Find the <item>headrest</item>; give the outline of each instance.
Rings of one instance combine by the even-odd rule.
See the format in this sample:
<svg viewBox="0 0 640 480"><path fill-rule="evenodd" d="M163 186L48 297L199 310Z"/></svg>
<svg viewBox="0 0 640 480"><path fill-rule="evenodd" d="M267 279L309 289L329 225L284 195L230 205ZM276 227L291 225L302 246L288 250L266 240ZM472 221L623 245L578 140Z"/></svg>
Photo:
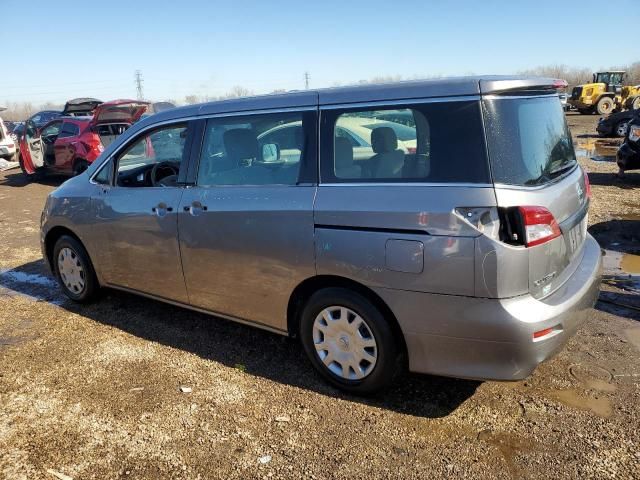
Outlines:
<svg viewBox="0 0 640 480"><path fill-rule="evenodd" d="M397 149L398 145L397 137L393 129L389 127L377 127L372 130L371 135L371 140L373 151L376 153L386 153L394 151Z"/></svg>
<svg viewBox="0 0 640 480"><path fill-rule="evenodd" d="M228 156L238 160L253 159L257 159L258 155L258 143L257 138L253 130L247 129L239 128L225 131L223 135L223 142Z"/></svg>
<svg viewBox="0 0 640 480"><path fill-rule="evenodd" d="M348 138L342 137L335 137L335 165L338 167L345 167L353 165L353 148Z"/></svg>

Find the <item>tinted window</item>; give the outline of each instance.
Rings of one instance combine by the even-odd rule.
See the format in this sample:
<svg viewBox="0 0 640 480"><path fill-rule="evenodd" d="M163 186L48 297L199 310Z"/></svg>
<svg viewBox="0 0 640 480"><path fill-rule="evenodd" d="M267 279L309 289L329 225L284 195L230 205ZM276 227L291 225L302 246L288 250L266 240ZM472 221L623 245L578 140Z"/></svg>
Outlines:
<svg viewBox="0 0 640 480"><path fill-rule="evenodd" d="M291 185L297 183L301 167L306 155L308 122L302 113L281 113L275 114L254 115L245 117L229 117L209 120L207 124L198 173L198 185L204 186L223 185L271 185L280 184Z"/></svg>
<svg viewBox="0 0 640 480"><path fill-rule="evenodd" d="M78 135L80 130L78 126L78 125L69 122L65 122L64 124L63 122L58 138L72 137Z"/></svg>
<svg viewBox="0 0 640 480"><path fill-rule="evenodd" d="M573 144L561 104L556 96L551 97L511 98L506 97L484 101L488 144L493 176L496 183L519 185L538 185L546 183L571 168L576 162Z"/></svg>
<svg viewBox="0 0 640 480"><path fill-rule="evenodd" d="M370 109L359 109L325 112L327 119L323 131L323 141L331 139L324 149L327 161L322 162L322 182L433 182L488 183L490 179L483 135L480 105L477 101L442 102L413 105L406 108ZM345 139L344 131L365 141L358 147Z"/></svg>
<svg viewBox="0 0 640 480"><path fill-rule="evenodd" d="M118 157L117 177L118 185L130 187L157 186L176 186L177 178L185 156L185 148L188 129L186 125L174 125L155 130L136 138Z"/></svg>

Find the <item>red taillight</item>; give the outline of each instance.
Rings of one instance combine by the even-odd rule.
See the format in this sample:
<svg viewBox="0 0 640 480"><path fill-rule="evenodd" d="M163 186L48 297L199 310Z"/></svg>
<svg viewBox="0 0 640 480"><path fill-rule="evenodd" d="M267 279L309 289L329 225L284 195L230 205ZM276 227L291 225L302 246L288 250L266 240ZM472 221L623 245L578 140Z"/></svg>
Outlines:
<svg viewBox="0 0 640 480"><path fill-rule="evenodd" d="M551 240L561 235L560 229L553 215L546 208L538 206L520 206L519 210L522 216L525 230L525 243L527 247L539 245Z"/></svg>
<svg viewBox="0 0 640 480"><path fill-rule="evenodd" d="M589 199L591 198L591 188L589 179L588 175L586 171L584 171L584 179L586 194L586 198Z"/></svg>
<svg viewBox="0 0 640 480"><path fill-rule="evenodd" d="M93 162L104 150L100 137L96 134L92 133L83 138L82 142L87 150L86 156L88 161Z"/></svg>
<svg viewBox="0 0 640 480"><path fill-rule="evenodd" d="M407 147L407 150L409 154L415 154L416 152L416 147Z"/></svg>

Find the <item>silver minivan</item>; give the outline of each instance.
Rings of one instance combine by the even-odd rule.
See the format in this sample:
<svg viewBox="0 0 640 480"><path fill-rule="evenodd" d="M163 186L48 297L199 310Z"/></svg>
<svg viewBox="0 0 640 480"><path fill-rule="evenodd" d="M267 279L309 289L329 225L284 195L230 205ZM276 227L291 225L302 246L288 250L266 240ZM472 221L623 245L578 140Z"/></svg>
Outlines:
<svg viewBox="0 0 640 480"><path fill-rule="evenodd" d="M328 89L222 101L167 110L135 124L107 148L86 172L68 181L49 195L41 220L42 252L66 295L80 303L94 299L100 286L119 289L299 338L314 367L332 383L351 392L368 393L387 386L404 365L414 372L478 379L516 380L528 376L539 363L553 355L575 332L598 298L601 258L598 243L586 232L590 191L588 178L578 164L557 91L563 81L525 77L476 77Z"/></svg>

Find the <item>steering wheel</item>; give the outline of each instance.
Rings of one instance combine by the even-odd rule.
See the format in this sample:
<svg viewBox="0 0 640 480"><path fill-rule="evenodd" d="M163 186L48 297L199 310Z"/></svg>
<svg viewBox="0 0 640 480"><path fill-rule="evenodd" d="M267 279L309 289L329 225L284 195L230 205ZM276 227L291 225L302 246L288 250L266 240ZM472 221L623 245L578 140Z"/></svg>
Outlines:
<svg viewBox="0 0 640 480"><path fill-rule="evenodd" d="M166 187L174 185L177 181L178 171L174 165L167 161L155 163L150 173L150 181L154 187Z"/></svg>

